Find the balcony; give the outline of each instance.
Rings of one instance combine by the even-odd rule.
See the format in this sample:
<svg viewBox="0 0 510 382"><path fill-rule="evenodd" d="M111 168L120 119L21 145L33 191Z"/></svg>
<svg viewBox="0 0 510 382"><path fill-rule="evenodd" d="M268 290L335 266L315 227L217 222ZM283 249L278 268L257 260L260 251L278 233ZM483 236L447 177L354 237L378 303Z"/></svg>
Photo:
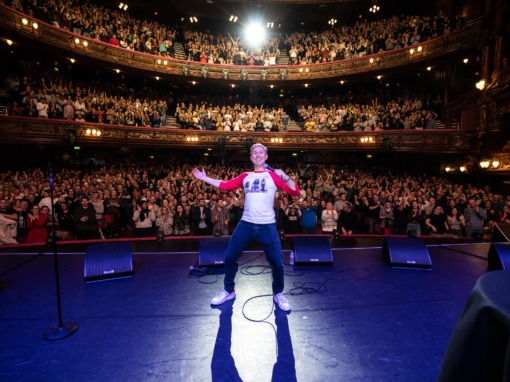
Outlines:
<svg viewBox="0 0 510 382"><path fill-rule="evenodd" d="M171 77L191 81L199 79L239 84L249 82L287 83L292 86L313 81L329 81L354 76L380 75L392 71L396 72L403 66L423 65L428 63L445 60L452 56L457 56L462 52L476 48L480 28L478 20L470 24L464 30L434 39L423 44L359 58L319 64L284 66L244 66L208 64L180 60L137 52L109 45L96 40L88 39L24 15L4 5L0 5L0 27L6 38L16 41L24 41L37 40L37 44L55 48L56 51L89 60L97 60L110 63L113 67L125 70L142 70L154 75ZM36 22L37 28L32 27Z"/></svg>
<svg viewBox="0 0 510 382"><path fill-rule="evenodd" d="M191 130L168 128L134 127L86 123L72 121L0 116L0 139L4 145L9 144L82 145L112 147L120 146L137 148L149 147L189 149L201 149L218 147L220 143L225 150L235 150L245 148L252 143L262 143L273 150L338 150L356 152L376 152L381 151L446 153L461 154L472 150L471 146L472 138L470 134L457 130L444 129L426 130L398 130L379 132L335 132L315 133L293 132L235 132Z"/></svg>

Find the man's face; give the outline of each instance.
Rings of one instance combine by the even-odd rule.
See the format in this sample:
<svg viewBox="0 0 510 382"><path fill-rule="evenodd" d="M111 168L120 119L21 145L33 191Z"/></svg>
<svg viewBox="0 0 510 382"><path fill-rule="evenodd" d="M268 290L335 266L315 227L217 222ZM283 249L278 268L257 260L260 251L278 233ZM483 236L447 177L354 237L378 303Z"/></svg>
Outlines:
<svg viewBox="0 0 510 382"><path fill-rule="evenodd" d="M4 199L0 199L0 209L5 209L7 206L7 201Z"/></svg>
<svg viewBox="0 0 510 382"><path fill-rule="evenodd" d="M256 166L263 166L263 165L267 159L267 154L266 150L262 147L258 146L253 149L251 155L251 159L252 163Z"/></svg>

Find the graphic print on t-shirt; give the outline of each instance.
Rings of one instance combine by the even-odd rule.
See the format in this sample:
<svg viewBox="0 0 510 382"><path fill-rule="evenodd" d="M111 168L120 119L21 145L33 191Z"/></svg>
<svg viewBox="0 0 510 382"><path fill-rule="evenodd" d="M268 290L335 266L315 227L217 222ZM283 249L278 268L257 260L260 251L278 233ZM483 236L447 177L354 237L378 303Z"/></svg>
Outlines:
<svg viewBox="0 0 510 382"><path fill-rule="evenodd" d="M260 179L261 178L256 178L250 186L250 182L248 180L245 184L245 189L246 193L267 193L268 191L266 188L266 181L264 178Z"/></svg>

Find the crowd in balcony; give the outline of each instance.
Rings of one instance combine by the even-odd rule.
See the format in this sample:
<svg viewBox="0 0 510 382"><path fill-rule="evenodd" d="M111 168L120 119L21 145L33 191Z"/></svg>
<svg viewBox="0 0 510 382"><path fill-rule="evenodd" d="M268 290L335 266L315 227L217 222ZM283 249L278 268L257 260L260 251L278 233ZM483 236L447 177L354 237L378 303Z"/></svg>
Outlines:
<svg viewBox="0 0 510 382"><path fill-rule="evenodd" d="M193 165L189 164L152 166L125 163L91 168L65 168L55 171L52 195L47 171L38 168L19 171L8 171L0 174L0 242L6 244L44 242L53 227L59 240L103 238L136 236L140 237L204 235L224 235L232 232L242 215L244 197L241 190L225 192L196 180L191 173ZM326 233L344 235L356 234L462 236L480 239L497 224L510 224L510 195L502 196L486 185L454 183L445 178L423 174L419 176L391 174L383 169L369 170L310 164L301 164L296 167L283 166L300 187L301 194L298 198L279 193L274 201L279 231L286 234L303 233ZM250 169L248 165L233 165L201 164L212 178L228 179ZM205 208L203 214L196 214L198 206Z"/></svg>
<svg viewBox="0 0 510 382"><path fill-rule="evenodd" d="M268 39L259 47L253 48L239 35L233 36L229 33L223 34L215 34L192 31L185 32L186 50L188 59L205 63L244 65L277 65L281 53L281 49L285 49L288 53L291 65L310 64L336 61L364 56L420 44L431 39L459 30L464 27L464 22L461 17L451 20L442 14L433 17L421 16L409 16L403 15L370 22L365 21L357 21L352 27L347 25L318 32L295 32L287 34L278 34Z"/></svg>
<svg viewBox="0 0 510 382"><path fill-rule="evenodd" d="M300 100L298 109L299 123L303 131L310 132L346 131L365 132L374 132L386 130L410 130L435 129L438 117L441 113L443 102L440 96L432 97L428 96L422 97L410 95L392 98L372 96L370 100L360 97L361 102L349 101L351 94L331 98L324 102L309 100Z"/></svg>
<svg viewBox="0 0 510 382"><path fill-rule="evenodd" d="M127 12L119 9L111 9L87 2L72 0L54 0L39 2L24 0L12 0L5 3L23 13L52 25L86 37L116 46L141 52L163 56L174 56L173 43L176 36L176 28L162 24L156 21L140 20L130 16Z"/></svg>
<svg viewBox="0 0 510 382"><path fill-rule="evenodd" d="M159 127L164 125L168 109L166 98L157 94L155 90L148 87L127 87L118 82L106 83L98 80L76 81L67 75L59 75L47 70L38 75L34 73L20 76L15 73L6 76L4 83L9 105L8 115L12 116L33 117L47 119L61 119L71 121L110 124L128 126Z"/></svg>
<svg viewBox="0 0 510 382"><path fill-rule="evenodd" d="M226 33L215 34L191 30L184 31L183 40L186 55L188 60L206 63L244 65L277 65L282 49L287 49L291 65L327 62L353 58L388 51L418 44L463 28L464 20L459 16L453 20L440 13L434 16L414 16L404 15L373 21L357 21L353 26L345 25L321 31L305 32L277 33L255 48L250 46L240 34ZM24 13L63 29L112 45L150 54L174 57L174 42L182 37L177 35L177 28L153 21L140 20L119 9L111 9L85 2L57 0L46 2L36 2L25 0L11 0L6 4Z"/></svg>
<svg viewBox="0 0 510 382"><path fill-rule="evenodd" d="M443 102L440 97L427 94L417 95L399 88L397 92L377 91L372 88L360 89L333 94L318 94L305 98L294 98L291 103L279 97L254 98L247 100L237 97L188 94L175 105L167 105L168 94L146 86L124 86L121 80L105 82L98 79L83 81L73 79L70 75L53 71L39 66L38 70L20 75L13 72L4 79L5 92L8 96L8 115L17 116L67 120L72 121L110 124L124 126L161 127L165 125L171 107L180 128L219 131L240 131L273 132L286 131L291 121L295 121L302 132L367 131L422 129L433 129L442 110Z"/></svg>
<svg viewBox="0 0 510 382"><path fill-rule="evenodd" d="M287 130L290 121L295 121L302 132L366 131L374 132L388 130L434 129L443 105L442 99L438 96L405 94L400 96L389 93L378 93L373 90L367 91L358 90L356 94L349 91L341 94L326 95L322 94L304 98L293 99L293 106L280 102L275 104L267 102L258 106L243 103L236 99L227 98L220 100L213 97L191 97L191 102L179 101L176 110L177 121L182 129L190 128L202 130L233 131L275 132Z"/></svg>
<svg viewBox="0 0 510 382"><path fill-rule="evenodd" d="M463 28L465 23L461 17L451 20L440 13L432 17L403 15L369 22L365 20L356 22L353 26L342 26L319 32L304 33L296 32L286 35L284 40L285 46L289 47L289 54L292 65L328 62L360 57L420 44L427 41Z"/></svg>

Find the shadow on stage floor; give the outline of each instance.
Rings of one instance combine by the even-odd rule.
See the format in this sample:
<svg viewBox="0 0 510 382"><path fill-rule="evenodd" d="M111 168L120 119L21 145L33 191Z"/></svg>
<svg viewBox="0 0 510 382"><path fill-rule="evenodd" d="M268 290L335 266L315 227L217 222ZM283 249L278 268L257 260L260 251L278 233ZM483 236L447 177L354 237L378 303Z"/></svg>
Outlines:
<svg viewBox="0 0 510 382"><path fill-rule="evenodd" d="M431 270L391 268L382 260L380 238L355 238L342 242L333 242L333 265L287 265L285 271L286 292L293 309L288 315L274 307L271 296L271 277L262 252L255 248L243 254L236 284L237 299L217 308L210 307L210 300L222 287L222 268L201 271L189 270L197 264L197 239L178 242L133 241L133 277L85 284L83 276L86 242L59 246L59 263L63 322L73 321L79 324L78 332L60 341L43 340L43 331L58 324L53 255L45 247L2 250L0 254L0 380L5 381L242 381L434 381L437 376L449 339L468 296L478 278L487 272L487 253L491 244L453 241L425 242L433 264ZM284 251L284 261L289 262L289 251Z"/></svg>

